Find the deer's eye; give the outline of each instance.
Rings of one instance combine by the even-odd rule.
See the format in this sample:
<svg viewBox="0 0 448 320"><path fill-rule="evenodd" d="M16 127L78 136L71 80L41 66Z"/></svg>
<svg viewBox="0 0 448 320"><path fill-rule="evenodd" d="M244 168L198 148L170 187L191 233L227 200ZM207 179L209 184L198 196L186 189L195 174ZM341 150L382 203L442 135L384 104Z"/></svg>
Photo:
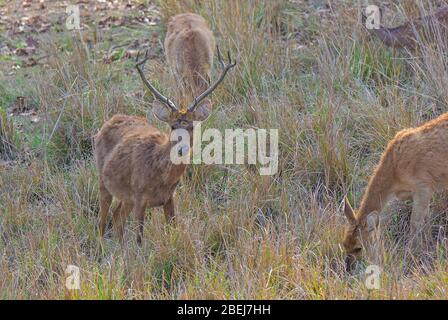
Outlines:
<svg viewBox="0 0 448 320"><path fill-rule="evenodd" d="M358 248L356 248L352 250L352 253L357 254L361 252L362 250L362 248L360 247Z"/></svg>

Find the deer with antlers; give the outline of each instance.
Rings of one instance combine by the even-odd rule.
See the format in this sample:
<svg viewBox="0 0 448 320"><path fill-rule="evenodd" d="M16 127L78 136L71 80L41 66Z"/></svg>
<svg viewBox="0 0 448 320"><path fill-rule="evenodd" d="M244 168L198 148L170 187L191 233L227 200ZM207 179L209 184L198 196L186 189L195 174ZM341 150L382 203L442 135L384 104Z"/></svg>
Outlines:
<svg viewBox="0 0 448 320"><path fill-rule="evenodd" d="M448 167L446 163L448 158L448 112L424 124L419 127L402 130L391 140L382 156L378 165L370 179L356 215L346 198L344 211L347 218L348 224L343 244L347 254L346 261L346 267L349 271L353 263L360 258L362 249L363 241L369 242L372 238L372 233L376 228L379 222L379 214L383 208L394 196L400 200L413 200L410 228L410 233L413 238L412 244L416 246L420 245L426 232L425 223L429 215L429 205L434 192L448 187Z"/></svg>
<svg viewBox="0 0 448 320"><path fill-rule="evenodd" d="M441 8L432 14L415 19L397 27L389 28L381 27L377 29L369 29L369 31L379 38L386 46L397 48L407 48L412 50L416 48L418 43L419 35L425 24L431 26L440 25L440 29L446 36L448 25L448 6L446 6ZM367 19L363 14L363 22Z"/></svg>
<svg viewBox="0 0 448 320"><path fill-rule="evenodd" d="M168 221L175 219L175 210L174 191L186 167L185 163L174 164L170 156L173 150L180 156L188 156L191 142L187 145L172 141L169 135L160 131L149 124L145 118L125 115L115 115L104 124L95 138L95 156L99 173L100 207L100 234L104 237L108 213L114 196L120 203L113 213L113 225L120 239L122 239L125 223L132 210L138 224L137 241L140 245L142 241L145 212L146 208L163 206L165 216ZM224 79L228 71L236 65L228 54L229 63L225 63L217 47L218 59L222 68L220 75L215 82L203 90L204 83L194 83L195 92L202 91L193 100L188 107L179 108L173 101L160 93L146 78L143 71L144 64L148 59L148 51L143 59L137 58L136 68L144 84L156 98L152 109L156 118L169 124L171 130L184 129L192 137L193 121L204 121L211 113L211 104L208 97ZM197 15L190 14L191 24L186 24L188 16L183 15L181 26L171 24L166 39L172 39L174 30L178 34L176 55L171 49L166 50L168 63L181 69L183 73L202 74L207 69L196 69L197 66L211 65L210 56L204 56L203 53L212 51L207 40L208 30L195 31L190 27L197 24ZM188 30L194 33L197 38L194 46L190 44L191 37L181 37L189 34ZM182 40L186 51L182 54ZM194 59L199 60L190 63ZM172 21L176 21L175 16Z"/></svg>

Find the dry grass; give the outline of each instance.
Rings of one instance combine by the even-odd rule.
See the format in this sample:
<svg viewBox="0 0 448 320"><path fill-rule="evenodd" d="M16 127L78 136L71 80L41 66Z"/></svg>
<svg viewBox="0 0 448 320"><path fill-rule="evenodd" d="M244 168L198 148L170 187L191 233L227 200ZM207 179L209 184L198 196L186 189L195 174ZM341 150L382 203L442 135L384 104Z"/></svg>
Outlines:
<svg viewBox="0 0 448 320"><path fill-rule="evenodd" d="M128 225L124 247L112 237L101 247L97 229L98 211L97 173L91 156L91 138L105 120L115 113L146 115L152 97L144 91L130 61L121 60L111 64L104 64L89 53L76 35L67 37L72 50L66 52L51 48L58 42L50 37L46 47L56 52L43 73L38 67L24 81L26 89L17 88L3 77L0 88L16 96L28 91L39 103L40 123L22 133L21 144L13 148L32 154L0 167L0 298L64 299L65 267L70 263L81 267L81 290L71 297L85 299L125 299L136 298L159 299L360 299L441 299L447 297L448 277L446 219L438 217L446 212L446 196L434 197L433 207L435 244L424 254L412 254L403 243L410 204L393 203L384 210L386 218L376 248L380 260L365 258L364 265L379 264L383 269L380 290L369 291L364 284L365 277L362 268L352 276L343 272L343 254L340 242L345 221L341 212L341 202L345 193L358 203L371 172L387 142L398 130L421 123L447 111L448 101L447 43L428 44L418 53L393 51L368 38L356 19L361 7L356 1L332 1L329 8L322 1L250 0L189 1L168 0L160 2L162 40L165 21L173 14L186 11L198 12L208 20L221 47L229 49L238 60L238 65L214 95L215 112L203 126L221 129L240 127L278 128L280 137L279 173L273 176L262 177L243 166L193 166L194 179L184 179L178 188L178 226L167 226L159 209L152 210L146 224L142 249L137 246L132 221ZM0 113L0 156L10 156L7 147L15 133L10 121ZM163 59L154 59L146 70L157 75L156 84L174 96L175 91L168 77L158 77L165 70ZM439 2L427 0L415 6L393 7L400 22L406 19L405 14L429 9ZM150 121L161 128L168 129L153 119L149 112Z"/></svg>

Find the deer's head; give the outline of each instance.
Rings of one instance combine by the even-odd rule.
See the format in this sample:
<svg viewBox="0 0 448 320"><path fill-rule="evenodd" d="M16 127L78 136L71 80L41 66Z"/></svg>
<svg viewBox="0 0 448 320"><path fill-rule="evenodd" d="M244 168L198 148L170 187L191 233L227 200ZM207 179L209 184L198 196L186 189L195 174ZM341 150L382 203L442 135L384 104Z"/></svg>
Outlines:
<svg viewBox="0 0 448 320"><path fill-rule="evenodd" d="M364 218L358 218L350 204L347 198L344 201L344 212L348 222L345 232L345 235L343 243L346 255L345 261L346 271L350 272L352 269L356 261L360 260L362 254L363 244L364 241L370 241L372 232L375 230L379 222L379 217L376 211L370 213Z"/></svg>
<svg viewBox="0 0 448 320"><path fill-rule="evenodd" d="M221 55L219 48L217 48L218 58L222 68L219 78L201 94L192 101L189 106L183 106L179 107L171 100L160 93L146 78L143 72L143 67L148 58L148 50L146 53L144 58L139 61L139 56L137 56L137 60L136 67L144 84L154 95L156 99L153 104L153 113L158 119L169 124L172 130L179 129L184 129L190 132L193 130L193 121L204 121L210 115L212 108L212 103L208 97L224 79L228 71L237 64L231 60L230 53L228 53L229 64L225 63Z"/></svg>

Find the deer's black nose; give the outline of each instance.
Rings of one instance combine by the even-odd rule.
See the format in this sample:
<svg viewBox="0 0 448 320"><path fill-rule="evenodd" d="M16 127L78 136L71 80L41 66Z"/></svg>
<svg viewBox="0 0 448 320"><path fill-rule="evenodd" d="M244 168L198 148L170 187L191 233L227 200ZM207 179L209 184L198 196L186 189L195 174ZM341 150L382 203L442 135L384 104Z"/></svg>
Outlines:
<svg viewBox="0 0 448 320"><path fill-rule="evenodd" d="M345 261L345 268L346 272L347 272L351 273L354 267L356 260L356 258L352 255L350 254L346 256Z"/></svg>

